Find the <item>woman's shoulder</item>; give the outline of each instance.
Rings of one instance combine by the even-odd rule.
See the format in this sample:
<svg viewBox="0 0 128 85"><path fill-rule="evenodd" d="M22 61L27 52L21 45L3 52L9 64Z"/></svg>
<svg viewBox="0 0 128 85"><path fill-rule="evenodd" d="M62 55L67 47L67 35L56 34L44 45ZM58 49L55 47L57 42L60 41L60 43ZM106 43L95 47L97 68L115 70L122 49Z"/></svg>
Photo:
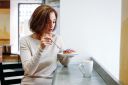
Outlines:
<svg viewBox="0 0 128 85"><path fill-rule="evenodd" d="M28 35L23 37L20 39L20 42L24 42L30 40L31 36L32 35Z"/></svg>

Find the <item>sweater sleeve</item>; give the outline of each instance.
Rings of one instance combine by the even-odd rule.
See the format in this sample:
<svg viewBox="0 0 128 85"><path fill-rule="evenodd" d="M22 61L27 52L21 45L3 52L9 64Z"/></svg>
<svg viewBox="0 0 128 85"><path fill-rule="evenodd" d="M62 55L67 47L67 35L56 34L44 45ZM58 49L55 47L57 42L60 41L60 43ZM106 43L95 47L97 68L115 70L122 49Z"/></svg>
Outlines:
<svg viewBox="0 0 128 85"><path fill-rule="evenodd" d="M44 50L39 46L39 47L35 54L33 55L31 55L31 50L29 46L29 43L25 40L27 39L21 39L20 42L20 54L23 67L23 68L25 72L25 74L32 75L34 75L34 73L38 66L39 60L41 56L41 54Z"/></svg>

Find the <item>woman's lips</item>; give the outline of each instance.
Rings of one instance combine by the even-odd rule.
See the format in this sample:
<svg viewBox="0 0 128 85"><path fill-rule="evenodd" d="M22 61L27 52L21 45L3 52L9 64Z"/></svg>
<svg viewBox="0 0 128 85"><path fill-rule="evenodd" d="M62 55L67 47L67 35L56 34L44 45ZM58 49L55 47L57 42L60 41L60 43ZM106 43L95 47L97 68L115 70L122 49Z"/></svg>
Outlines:
<svg viewBox="0 0 128 85"><path fill-rule="evenodd" d="M53 31L52 29L47 30L49 31L49 33Z"/></svg>

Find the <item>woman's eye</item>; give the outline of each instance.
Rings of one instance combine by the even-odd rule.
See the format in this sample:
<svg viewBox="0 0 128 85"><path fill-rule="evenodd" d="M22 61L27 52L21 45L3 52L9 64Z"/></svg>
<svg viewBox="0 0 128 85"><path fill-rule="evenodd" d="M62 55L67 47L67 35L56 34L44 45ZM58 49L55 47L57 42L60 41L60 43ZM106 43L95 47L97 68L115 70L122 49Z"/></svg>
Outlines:
<svg viewBox="0 0 128 85"><path fill-rule="evenodd" d="M56 23L56 21L53 21L53 23Z"/></svg>

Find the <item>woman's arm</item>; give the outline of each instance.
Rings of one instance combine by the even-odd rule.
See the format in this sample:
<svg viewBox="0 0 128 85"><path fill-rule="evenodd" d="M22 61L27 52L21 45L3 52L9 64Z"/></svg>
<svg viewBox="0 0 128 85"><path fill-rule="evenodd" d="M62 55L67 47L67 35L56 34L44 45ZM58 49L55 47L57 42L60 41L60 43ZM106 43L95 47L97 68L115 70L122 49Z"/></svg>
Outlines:
<svg viewBox="0 0 128 85"><path fill-rule="evenodd" d="M20 39L20 54L23 67L26 74L33 75L38 66L39 60L41 56L41 54L43 51L43 49L39 46L38 50L34 50L37 52L33 55L32 55L31 51L32 52L29 46L29 44L26 39L22 39L21 41Z"/></svg>

